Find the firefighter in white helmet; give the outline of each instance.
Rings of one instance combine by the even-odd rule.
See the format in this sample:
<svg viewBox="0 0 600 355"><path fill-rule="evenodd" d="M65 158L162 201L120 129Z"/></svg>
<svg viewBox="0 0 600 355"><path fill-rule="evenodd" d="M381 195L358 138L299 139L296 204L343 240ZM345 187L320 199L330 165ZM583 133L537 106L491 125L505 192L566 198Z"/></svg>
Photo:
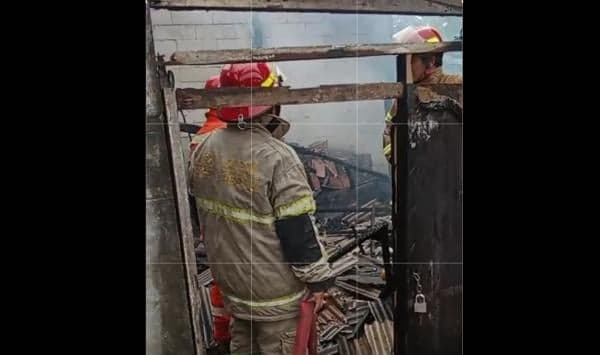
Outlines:
<svg viewBox="0 0 600 355"><path fill-rule="evenodd" d="M443 52L438 53L428 53L412 55L411 64L413 83L418 84L426 85L433 84L462 84L462 77L455 75L448 75L444 73L442 69L443 60ZM416 27L410 26L393 35L394 42L403 44L426 43L438 43L442 42L442 37L439 31L431 26ZM389 162L391 158L391 146L390 131L392 118L396 115L397 109L397 101L395 101L392 107L388 112L385 119L386 125L383 137L383 150L386 158Z"/></svg>

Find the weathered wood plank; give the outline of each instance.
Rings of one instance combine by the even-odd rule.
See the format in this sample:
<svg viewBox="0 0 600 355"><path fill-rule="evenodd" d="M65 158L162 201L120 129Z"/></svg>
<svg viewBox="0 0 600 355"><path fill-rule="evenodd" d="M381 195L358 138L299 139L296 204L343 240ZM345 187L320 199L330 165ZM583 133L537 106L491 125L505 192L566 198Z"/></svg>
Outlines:
<svg viewBox="0 0 600 355"><path fill-rule="evenodd" d="M175 181L176 196L176 202L184 264L186 275L188 292L190 303L190 310L193 322L196 348L202 352L204 348L202 344L202 332L200 320L201 299L197 286L196 273L196 258L194 248L192 223L191 218L191 212L189 207L186 169L181 142L175 95L172 88L165 88L163 91L168 127L168 142L170 147L173 176Z"/></svg>
<svg viewBox="0 0 600 355"><path fill-rule="evenodd" d="M175 200L166 136L164 107L158 74L149 7L146 2L146 234L146 350L146 355L179 354L205 355L205 350L194 344L194 329L189 306L189 300L179 241L174 237L178 235L177 216L175 212Z"/></svg>
<svg viewBox="0 0 600 355"><path fill-rule="evenodd" d="M254 61L267 61L271 62L284 61L309 60L377 56L407 54L415 54L433 52L439 52L462 51L462 41L451 41L440 43L402 44L395 43L375 44L354 44L338 46L331 45L315 46L288 47L253 49L218 50L208 51L201 50L193 51L177 51L171 56L171 60L165 65L197 65L239 63Z"/></svg>
<svg viewBox="0 0 600 355"><path fill-rule="evenodd" d="M351 101L380 100L402 96L402 83L370 83L368 84L348 84L321 86L313 88L290 89L289 87L251 89L247 88L228 88L207 90L190 88L176 89L177 105L179 109L197 109L215 107L254 105L270 105L283 104L288 105Z"/></svg>
<svg viewBox="0 0 600 355"><path fill-rule="evenodd" d="M381 0L254 0L151 0L151 6L155 8L166 8L176 10L187 9L249 11L274 11L313 12L358 13L401 14L462 16L462 0L456 0Z"/></svg>
<svg viewBox="0 0 600 355"><path fill-rule="evenodd" d="M409 252L407 221L409 210L407 202L408 181L410 172L408 168L408 156L410 149L408 137L408 122L409 114L408 109L409 95L404 95L399 101L396 115L392 118L391 137L392 149L391 153L392 171L392 211L393 259L391 279L395 288L394 331L394 354L408 354L407 348L408 340L408 320L411 313L405 302L409 298L408 279L408 267L407 263ZM396 61L396 69L397 81L407 84L407 74L411 65L406 56L397 56Z"/></svg>

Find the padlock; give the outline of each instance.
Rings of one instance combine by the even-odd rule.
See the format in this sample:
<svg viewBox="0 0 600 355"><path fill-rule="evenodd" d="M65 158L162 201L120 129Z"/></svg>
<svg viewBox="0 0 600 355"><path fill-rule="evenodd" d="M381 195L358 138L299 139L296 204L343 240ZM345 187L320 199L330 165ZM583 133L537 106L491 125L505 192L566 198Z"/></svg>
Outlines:
<svg viewBox="0 0 600 355"><path fill-rule="evenodd" d="M427 305L425 300L425 296L421 293L420 293L416 295L414 307L414 311L417 313L427 313Z"/></svg>

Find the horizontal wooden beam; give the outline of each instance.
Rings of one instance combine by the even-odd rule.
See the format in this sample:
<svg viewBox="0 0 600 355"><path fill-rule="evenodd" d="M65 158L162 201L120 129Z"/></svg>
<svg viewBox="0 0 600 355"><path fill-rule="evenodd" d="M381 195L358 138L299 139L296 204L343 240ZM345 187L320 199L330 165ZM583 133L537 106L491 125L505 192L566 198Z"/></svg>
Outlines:
<svg viewBox="0 0 600 355"><path fill-rule="evenodd" d="M213 107L253 105L274 105L278 104L289 105L352 101L380 100L402 96L403 88L402 83L370 83L368 84L349 84L321 86L312 88L291 89L288 87L247 89L249 88L226 88L209 90L189 88L176 90L177 105L179 109L199 109Z"/></svg>
<svg viewBox="0 0 600 355"><path fill-rule="evenodd" d="M194 51L177 51L171 57L171 61L165 64L170 65L195 65L241 63L253 61L267 61L271 62L282 61L308 60L374 56L429 53L456 51L462 51L462 42L457 41L432 44L428 43L418 44L362 44L338 46L327 45L321 46L288 47L253 49L219 50L207 51L200 50Z"/></svg>
<svg viewBox="0 0 600 355"><path fill-rule="evenodd" d="M175 10L189 10L193 9L202 10L258 11L303 12L363 13L392 14L436 15L443 16L462 16L462 0L341 0L151 0L151 6L155 8L165 8Z"/></svg>

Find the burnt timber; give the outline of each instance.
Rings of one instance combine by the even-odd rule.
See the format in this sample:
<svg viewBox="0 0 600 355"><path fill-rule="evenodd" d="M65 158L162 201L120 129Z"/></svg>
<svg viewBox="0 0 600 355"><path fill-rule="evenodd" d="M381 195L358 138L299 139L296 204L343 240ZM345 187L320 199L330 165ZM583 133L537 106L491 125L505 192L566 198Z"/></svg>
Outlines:
<svg viewBox="0 0 600 355"><path fill-rule="evenodd" d="M389 14L406 14L442 16L462 16L462 0L405 0L401 1L393 0L274 0L152 0L151 5L155 8L164 8L172 10L217 10L240 11L315 12L354 13Z"/></svg>
<svg viewBox="0 0 600 355"><path fill-rule="evenodd" d="M203 89L187 88L177 89L176 94L178 108L187 110L191 109L214 108L230 106L241 106L246 104L261 105L273 105L278 104L287 105L310 104L333 102L378 100L400 97L404 86L400 83L370 83L368 84L349 84L321 86L314 88L291 89L287 87L244 89L246 88L224 88L207 90Z"/></svg>
<svg viewBox="0 0 600 355"><path fill-rule="evenodd" d="M171 57L171 61L164 63L168 65L200 65L241 63L253 61L267 61L271 62L305 60L366 57L441 52L462 51L462 41L450 41L452 42L413 44L400 44L396 43L376 44L360 44L289 47L248 49L198 51L176 51Z"/></svg>

